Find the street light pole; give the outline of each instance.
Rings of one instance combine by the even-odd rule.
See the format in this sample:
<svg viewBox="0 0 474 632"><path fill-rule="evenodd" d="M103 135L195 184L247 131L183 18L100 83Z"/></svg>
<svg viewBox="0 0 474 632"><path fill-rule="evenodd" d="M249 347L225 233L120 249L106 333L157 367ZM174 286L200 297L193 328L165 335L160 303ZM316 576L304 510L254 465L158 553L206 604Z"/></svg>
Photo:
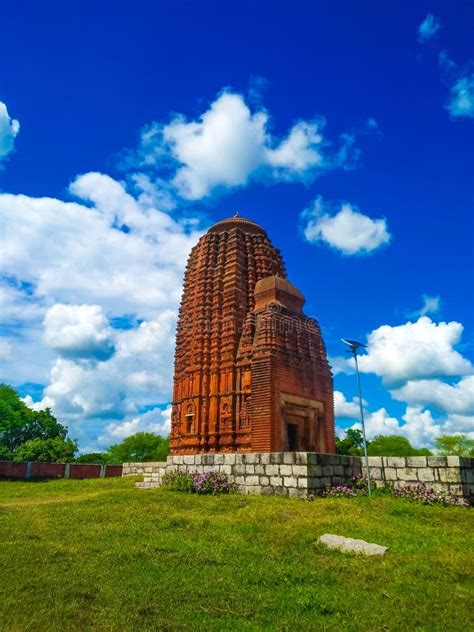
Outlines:
<svg viewBox="0 0 474 632"><path fill-rule="evenodd" d="M360 413L363 437L364 452L368 486L368 495L371 496L371 485L370 470L368 458L367 444L364 415L363 409L361 385L357 353L358 349L366 346L363 344L352 340L340 339L349 346L350 350L353 355L355 362L358 390Z"/></svg>

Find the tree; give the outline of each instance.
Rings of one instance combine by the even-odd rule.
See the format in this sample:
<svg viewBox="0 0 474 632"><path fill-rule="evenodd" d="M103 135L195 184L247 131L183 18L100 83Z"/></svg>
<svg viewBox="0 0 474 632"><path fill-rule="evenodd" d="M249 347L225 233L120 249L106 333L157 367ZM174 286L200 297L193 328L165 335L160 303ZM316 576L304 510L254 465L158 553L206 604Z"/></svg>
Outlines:
<svg viewBox="0 0 474 632"><path fill-rule="evenodd" d="M98 453L88 453L82 454L76 458L76 463L85 464L108 464L108 454L106 453L96 452Z"/></svg>
<svg viewBox="0 0 474 632"><path fill-rule="evenodd" d="M0 458L13 458L18 448L26 442L32 439L40 439L44 440L58 438L65 440L67 435L67 428L58 422L49 409L35 411L26 406L14 389L1 383L0 388Z"/></svg>
<svg viewBox="0 0 474 632"><path fill-rule="evenodd" d="M441 436L435 439L435 446L438 454L442 455L469 456L474 457L474 440L470 439L464 434L458 435L447 435Z"/></svg>
<svg viewBox="0 0 474 632"><path fill-rule="evenodd" d="M76 442L71 439L63 439L61 436L47 439L38 438L30 439L21 445L16 451L14 457L15 461L34 461L55 463L65 463L73 461L77 446Z"/></svg>
<svg viewBox="0 0 474 632"><path fill-rule="evenodd" d="M13 454L12 456L12 452L5 446L1 446L0 444L0 461L3 460L12 460Z"/></svg>
<svg viewBox="0 0 474 632"><path fill-rule="evenodd" d="M361 431L357 429L350 428L346 430L346 436L342 440L336 437L336 450L337 454L350 455L361 455L363 452L363 436Z"/></svg>
<svg viewBox="0 0 474 632"><path fill-rule="evenodd" d="M394 435L387 436L377 435L372 441L368 442L368 454L371 456L412 456L431 455L431 452L427 448L418 449L414 448L410 443L408 439L402 436Z"/></svg>
<svg viewBox="0 0 474 632"><path fill-rule="evenodd" d="M139 462L148 461L165 461L169 451L169 439L152 433L144 432L139 432L124 439L121 443L110 446L108 450L108 459L109 463Z"/></svg>

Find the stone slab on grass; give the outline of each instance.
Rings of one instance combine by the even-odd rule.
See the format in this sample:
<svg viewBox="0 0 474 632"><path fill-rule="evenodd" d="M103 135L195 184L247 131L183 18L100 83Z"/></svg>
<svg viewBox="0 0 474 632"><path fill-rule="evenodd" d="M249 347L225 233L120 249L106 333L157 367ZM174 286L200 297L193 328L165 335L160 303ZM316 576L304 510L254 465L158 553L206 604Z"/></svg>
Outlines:
<svg viewBox="0 0 474 632"><path fill-rule="evenodd" d="M328 548L337 549L342 551L368 555L384 555L388 548L377 544L365 542L364 540L348 538L341 536L330 534L323 534L318 540L318 542L328 547Z"/></svg>
<svg viewBox="0 0 474 632"><path fill-rule="evenodd" d="M160 483L151 481L148 481L144 482L139 482L135 483L135 487L138 489L151 489L156 488L160 486Z"/></svg>

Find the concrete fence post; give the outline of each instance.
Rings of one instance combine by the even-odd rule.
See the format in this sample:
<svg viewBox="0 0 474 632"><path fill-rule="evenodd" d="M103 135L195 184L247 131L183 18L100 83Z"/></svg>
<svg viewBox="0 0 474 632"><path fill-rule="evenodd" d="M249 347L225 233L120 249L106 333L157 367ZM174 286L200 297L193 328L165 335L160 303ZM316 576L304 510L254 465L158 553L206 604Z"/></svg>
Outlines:
<svg viewBox="0 0 474 632"><path fill-rule="evenodd" d="M100 478L105 478L107 465L103 464L102 464L100 468Z"/></svg>
<svg viewBox="0 0 474 632"><path fill-rule="evenodd" d="M25 476L25 480L29 480L31 477L32 462L27 462L26 465Z"/></svg>
<svg viewBox="0 0 474 632"><path fill-rule="evenodd" d="M70 475L70 465L71 464L67 463L64 468L64 477L65 479L69 479Z"/></svg>

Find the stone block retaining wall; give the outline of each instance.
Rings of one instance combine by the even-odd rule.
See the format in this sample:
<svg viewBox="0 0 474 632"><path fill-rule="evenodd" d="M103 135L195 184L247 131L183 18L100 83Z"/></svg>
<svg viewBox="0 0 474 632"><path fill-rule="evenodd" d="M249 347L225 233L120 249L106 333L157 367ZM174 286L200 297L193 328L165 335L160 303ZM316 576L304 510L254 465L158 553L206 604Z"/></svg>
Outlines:
<svg viewBox="0 0 474 632"><path fill-rule="evenodd" d="M377 485L389 483L396 487L402 487L408 484L419 483L438 489L445 489L459 497L463 497L473 503L474 497L474 458L451 456L417 456L413 457L369 457L369 464L373 481ZM364 461L362 467L365 472Z"/></svg>
<svg viewBox="0 0 474 632"><path fill-rule="evenodd" d="M165 462L132 462L122 464L122 476L143 476L143 482L137 483L137 486L142 488L155 487L159 486L161 483L161 476L166 471L167 463Z"/></svg>
<svg viewBox="0 0 474 632"><path fill-rule="evenodd" d="M356 457L300 452L279 452L275 453L237 453L182 455L168 457L167 469L182 469L203 472L214 470L224 473L246 493L306 497L311 492L322 489L329 485L341 484L347 481L351 481L353 476L358 476L361 472L360 458Z"/></svg>
<svg viewBox="0 0 474 632"><path fill-rule="evenodd" d="M166 463L133 463L123 464L123 475L143 475L144 481L137 485L144 488L160 486L162 474L166 471L180 469L192 472L203 472L214 470L224 473L245 493L272 494L305 498L329 486L350 483L353 477L361 475L365 468L364 461L361 457L299 452L274 453L230 453L169 456ZM444 489L474 502L474 459L458 457L369 457L372 480L377 487L389 483L397 487L409 484L420 483L440 489Z"/></svg>

